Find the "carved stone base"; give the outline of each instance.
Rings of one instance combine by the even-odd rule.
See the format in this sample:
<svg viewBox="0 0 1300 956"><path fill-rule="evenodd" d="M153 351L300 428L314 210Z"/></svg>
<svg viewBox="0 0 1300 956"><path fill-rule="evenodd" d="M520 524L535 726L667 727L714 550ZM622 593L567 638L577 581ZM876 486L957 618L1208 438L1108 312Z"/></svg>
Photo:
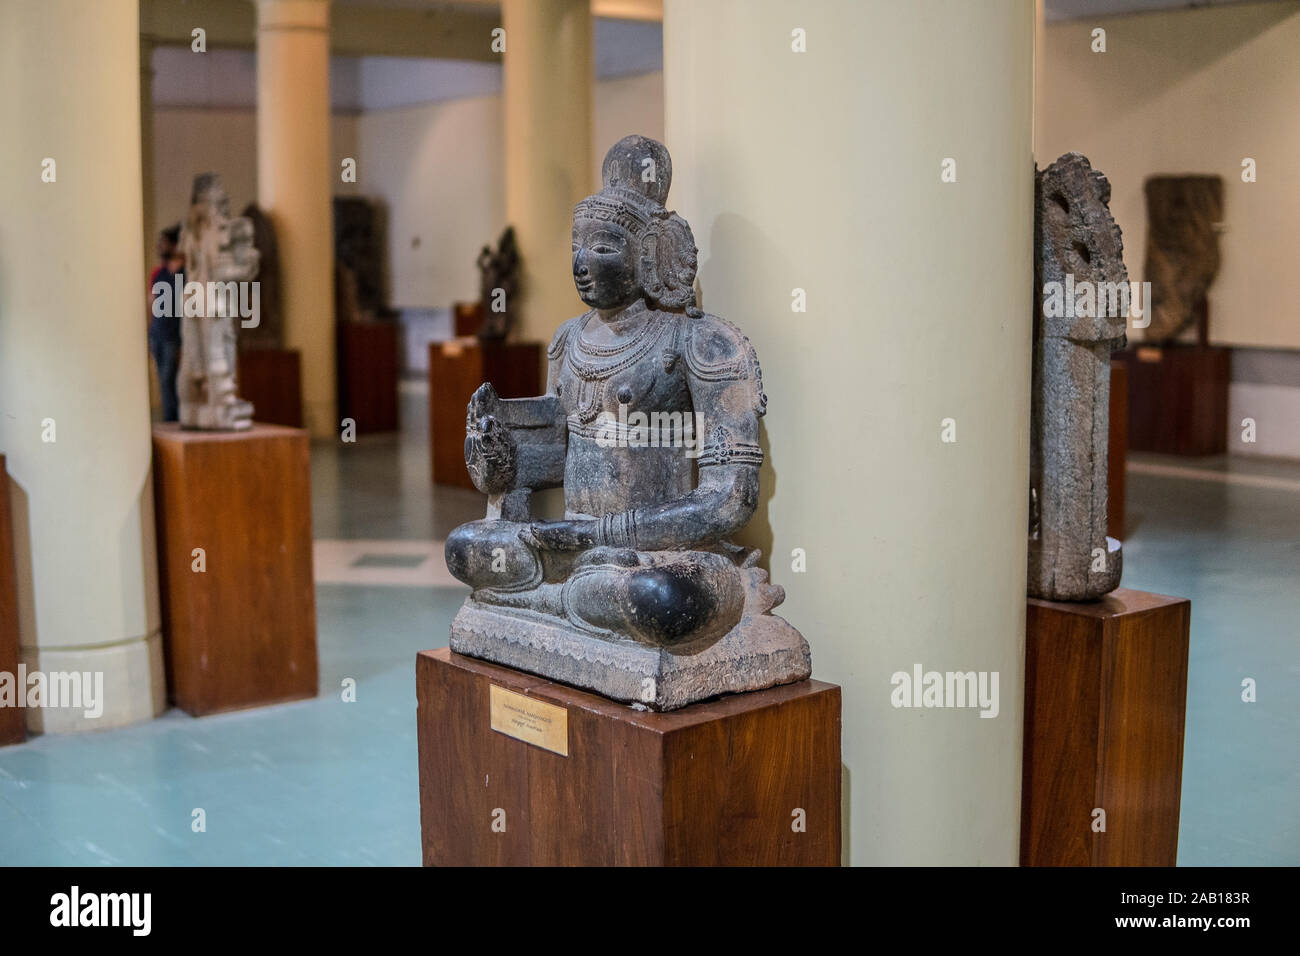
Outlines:
<svg viewBox="0 0 1300 956"><path fill-rule="evenodd" d="M654 711L668 711L721 695L752 691L806 679L812 674L809 643L786 620L771 614L747 616L718 641L694 654L627 641L614 641L573 629L553 618L489 606L468 598L451 625L450 649L458 653L491 661L623 701L641 704Z"/></svg>
<svg viewBox="0 0 1300 956"><path fill-rule="evenodd" d="M1122 575L1122 543L1114 538L1106 536L1107 551L1104 570L1093 570L1095 556L1089 554L1065 555L1051 555L1043 553L1040 541L1031 539L1029 543L1029 566L1027 586L1029 596L1037 599L1060 601L1095 601L1118 588Z"/></svg>
<svg viewBox="0 0 1300 956"><path fill-rule="evenodd" d="M242 431L252 427L253 405L247 401L239 400L232 403L220 405L190 405L182 403L179 412L180 425L183 429L221 431Z"/></svg>

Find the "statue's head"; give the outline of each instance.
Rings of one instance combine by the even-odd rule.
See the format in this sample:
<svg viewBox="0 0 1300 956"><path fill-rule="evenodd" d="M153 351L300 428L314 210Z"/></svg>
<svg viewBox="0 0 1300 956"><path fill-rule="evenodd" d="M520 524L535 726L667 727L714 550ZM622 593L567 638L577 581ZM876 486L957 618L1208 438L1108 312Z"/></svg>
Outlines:
<svg viewBox="0 0 1300 956"><path fill-rule="evenodd" d="M697 249L688 223L664 207L671 181L671 159L662 143L634 134L622 139L607 152L602 169L603 189L578 203L574 212L572 259L574 279L580 297L589 307L611 309L626 306L644 295L655 308L678 309L693 305Z"/></svg>

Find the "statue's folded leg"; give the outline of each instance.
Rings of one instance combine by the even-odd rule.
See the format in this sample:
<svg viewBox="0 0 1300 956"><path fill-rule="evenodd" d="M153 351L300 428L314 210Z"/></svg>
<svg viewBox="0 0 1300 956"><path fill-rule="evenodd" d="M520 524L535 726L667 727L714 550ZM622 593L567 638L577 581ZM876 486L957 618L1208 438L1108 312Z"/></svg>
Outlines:
<svg viewBox="0 0 1300 956"><path fill-rule="evenodd" d="M642 643L664 646L720 637L741 619L745 601L745 580L740 569L727 557L710 552L680 551L641 552L604 548L587 553L563 588L563 608L569 623L583 630L630 636Z"/></svg>
<svg viewBox="0 0 1300 956"><path fill-rule="evenodd" d="M518 591L536 588L543 579L542 563L538 555L519 538L520 532L529 526L525 523L493 519L486 519L468 523L456 528L445 543L445 556L448 569L459 580L476 589Z"/></svg>

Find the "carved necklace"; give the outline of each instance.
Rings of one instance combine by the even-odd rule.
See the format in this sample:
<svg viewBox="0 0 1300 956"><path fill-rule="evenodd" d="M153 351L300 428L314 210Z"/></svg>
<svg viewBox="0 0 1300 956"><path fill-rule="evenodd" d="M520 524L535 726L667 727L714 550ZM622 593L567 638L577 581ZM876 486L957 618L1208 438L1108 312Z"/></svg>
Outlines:
<svg viewBox="0 0 1300 956"><path fill-rule="evenodd" d="M583 334L594 313L587 316L574 339L573 346L566 351L566 365L579 380L577 403L577 417L584 424L593 421L602 407L605 382L615 374L633 365L649 353L666 324L657 313L652 313L632 337L625 342L606 346L593 344L585 340ZM592 358L580 358L578 353Z"/></svg>

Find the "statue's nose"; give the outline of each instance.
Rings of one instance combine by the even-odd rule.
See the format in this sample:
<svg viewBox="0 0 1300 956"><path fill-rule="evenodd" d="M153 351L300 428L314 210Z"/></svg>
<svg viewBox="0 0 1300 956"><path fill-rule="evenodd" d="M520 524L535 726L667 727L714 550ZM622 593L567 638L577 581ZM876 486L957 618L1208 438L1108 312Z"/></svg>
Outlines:
<svg viewBox="0 0 1300 956"><path fill-rule="evenodd" d="M576 277L586 277L589 271L581 250L574 254L573 261L573 272Z"/></svg>

